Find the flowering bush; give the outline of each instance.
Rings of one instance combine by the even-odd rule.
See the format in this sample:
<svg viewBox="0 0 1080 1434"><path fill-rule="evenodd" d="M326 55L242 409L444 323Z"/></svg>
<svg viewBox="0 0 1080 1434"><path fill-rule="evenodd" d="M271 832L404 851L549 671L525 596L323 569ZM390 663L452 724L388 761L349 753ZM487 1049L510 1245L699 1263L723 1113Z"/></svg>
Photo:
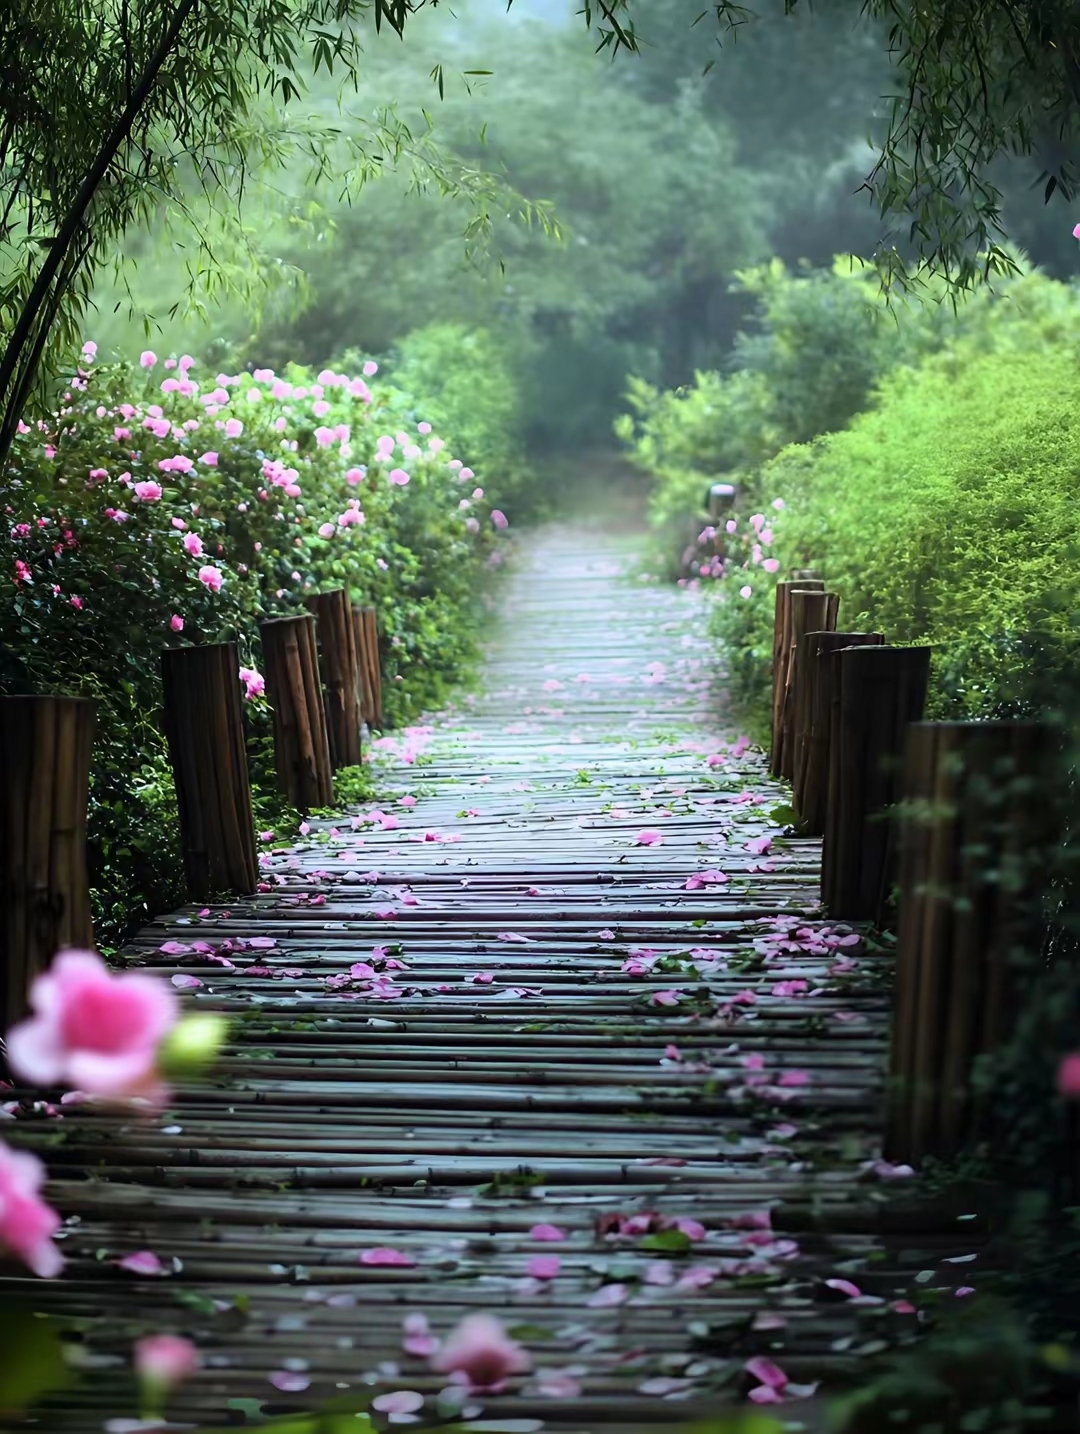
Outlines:
<svg viewBox="0 0 1080 1434"><path fill-rule="evenodd" d="M489 511L481 483L403 392L375 381L376 365L369 360L358 374L289 370L199 376L190 357L160 361L148 350L137 365L96 368L89 343L53 418L21 427L7 472L0 548L0 691L72 692L99 699L90 843L96 887L114 894L96 913L109 929L175 897L175 803L159 726L159 651L170 644L238 638L254 737L267 730L256 631L259 617L302 610L309 594L337 585L378 608L384 646L385 706L391 723L438 697L471 655L470 621L480 573L501 556L494 547L503 516Z"/></svg>

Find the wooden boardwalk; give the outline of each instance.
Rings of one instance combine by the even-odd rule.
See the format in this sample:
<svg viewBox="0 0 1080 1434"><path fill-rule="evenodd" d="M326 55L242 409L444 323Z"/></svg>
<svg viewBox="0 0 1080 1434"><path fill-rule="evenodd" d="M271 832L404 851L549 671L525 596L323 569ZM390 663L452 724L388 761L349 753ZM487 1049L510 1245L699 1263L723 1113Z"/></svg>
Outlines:
<svg viewBox="0 0 1080 1434"><path fill-rule="evenodd" d="M402 1347L403 1318L422 1314L441 1336L468 1310L494 1311L518 1332L540 1371L477 1403L508 1428L594 1429L668 1425L743 1398L756 1383L744 1363L767 1354L797 1383L850 1375L862 1348L904 1325L893 1305L909 1277L894 1250L861 1267L876 1247L874 1209L885 1187L874 1171L886 1010L877 964L846 931L814 921L818 843L780 840L767 814L784 794L715 709L714 658L694 595L644 584L632 575L633 541L553 527L529 542L499 601L481 696L394 743L417 761L390 763L382 820L319 822L300 844L264 857L267 890L256 899L165 917L143 932L128 957L189 987L190 1002L235 1016L234 1040L211 1085L182 1092L161 1126L75 1106L58 1119L19 1122L21 1142L41 1149L55 1176L51 1195L69 1216L64 1280L36 1288L40 1306L91 1319L91 1349L127 1358L132 1336L163 1326L196 1338L207 1366L173 1401L174 1420L219 1424L247 1413L307 1409L328 1398L414 1389L433 1401L445 1381ZM100 1429L105 1419L134 1413L124 1372L107 1361L45 1419L46 1427ZM142 1250L161 1260L161 1276L134 1274L116 1262ZM853 1279L870 1299L854 1304L824 1280ZM559 1244L531 1238L541 1223L566 1232Z"/></svg>

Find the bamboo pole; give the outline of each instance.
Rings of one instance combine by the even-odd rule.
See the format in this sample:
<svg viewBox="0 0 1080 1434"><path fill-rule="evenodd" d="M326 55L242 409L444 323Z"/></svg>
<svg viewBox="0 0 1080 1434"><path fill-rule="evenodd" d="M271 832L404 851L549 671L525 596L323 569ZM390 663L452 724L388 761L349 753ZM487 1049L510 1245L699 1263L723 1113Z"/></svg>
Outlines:
<svg viewBox="0 0 1080 1434"><path fill-rule="evenodd" d="M9 696L0 698L0 1030L25 1013L29 985L61 947L94 947L86 850L90 762L94 720L94 703L85 699L51 696Z"/></svg>
<svg viewBox="0 0 1080 1434"><path fill-rule="evenodd" d="M822 900L830 916L856 920L880 920L892 873L895 843L888 811L896 802L901 788L900 769L906 726L922 717L928 684L930 648L870 645L839 649L840 678L836 722L830 733L830 772L822 872Z"/></svg>
<svg viewBox="0 0 1080 1434"><path fill-rule="evenodd" d="M803 653L804 673L797 680L796 693L794 798L805 831L812 836L824 833L829 768L830 728L834 701L838 701L839 663L826 661L826 655L848 646L883 645L885 636L874 633L840 633L832 631L807 632L799 649Z"/></svg>
<svg viewBox="0 0 1080 1434"><path fill-rule="evenodd" d="M904 806L900 827L900 904L886 1147L890 1159L918 1162L928 1155L953 1157L979 1128L982 1113L970 1085L977 1057L995 1050L1010 1037L1022 999L1015 957L1038 942L1038 854L1050 836L1044 788L1036 779L1044 770L1049 750L1048 730L1035 722L989 722L981 723L918 723L909 728L904 766Z"/></svg>
<svg viewBox="0 0 1080 1434"><path fill-rule="evenodd" d="M169 649L161 654L165 729L177 792L186 886L191 899L205 901L222 892L253 893L259 879L247 758L245 749L237 645L231 642Z"/></svg>
<svg viewBox="0 0 1080 1434"><path fill-rule="evenodd" d="M382 706L381 671L378 638L377 615L375 608L358 604L353 606L354 628L357 648L360 682L362 719L372 729L382 728L384 721Z"/></svg>
<svg viewBox="0 0 1080 1434"><path fill-rule="evenodd" d="M326 719L318 665L315 619L309 615L264 620L260 625L267 693L273 709L275 760L280 788L295 807L304 812L331 805L333 798L332 776Z"/></svg>
<svg viewBox="0 0 1080 1434"><path fill-rule="evenodd" d="M360 723L361 709L359 692L360 680L355 625L347 592L343 588L315 595L308 602L316 620L320 667L331 761L334 769L359 765L361 759Z"/></svg>
<svg viewBox="0 0 1080 1434"><path fill-rule="evenodd" d="M787 667L790 655L790 594L795 590L824 590L824 580L807 577L779 582L776 587L775 596L772 672L772 706L770 760L770 771L773 776L780 776L780 734L786 688Z"/></svg>
<svg viewBox="0 0 1080 1434"><path fill-rule="evenodd" d="M782 712L778 737L780 774L790 780L795 778L797 709L800 701L799 688L807 686L805 649L800 659L800 649L805 647L804 638L809 631L833 631L836 625L839 601L838 594L818 590L793 589L789 595L788 633L789 649L786 667Z"/></svg>

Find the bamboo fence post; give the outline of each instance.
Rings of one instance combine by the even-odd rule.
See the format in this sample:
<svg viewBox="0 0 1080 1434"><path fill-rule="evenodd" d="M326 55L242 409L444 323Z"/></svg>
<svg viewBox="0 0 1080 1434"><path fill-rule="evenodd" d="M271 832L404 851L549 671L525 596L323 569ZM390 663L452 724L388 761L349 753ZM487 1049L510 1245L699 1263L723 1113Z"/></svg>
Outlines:
<svg viewBox="0 0 1080 1434"><path fill-rule="evenodd" d="M808 577L778 582L775 592L774 627L772 663L772 699L770 771L773 776L780 776L780 733L786 684L787 666L790 654L790 593L795 590L824 590L824 580Z"/></svg>
<svg viewBox="0 0 1080 1434"><path fill-rule="evenodd" d="M890 880L895 846L893 825L886 812L897 801L901 786L901 762L907 725L922 718L928 684L930 648L873 645L843 648L837 653L840 675L836 722L830 733L830 771L822 870L822 900L830 916L856 920L879 920Z"/></svg>
<svg viewBox="0 0 1080 1434"><path fill-rule="evenodd" d="M805 650L801 659L799 654L806 634L810 631L833 631L836 625L839 601L839 595L818 590L793 589L789 595L788 635L790 644L786 668L782 713L778 737L780 774L790 780L794 780L796 763L796 722L799 684L806 685Z"/></svg>
<svg viewBox="0 0 1080 1434"><path fill-rule="evenodd" d="M332 774L324 704L318 664L315 618L307 615L264 620L260 625L267 692L273 709L275 761L280 787L294 807L304 812L333 804Z"/></svg>
<svg viewBox="0 0 1080 1434"><path fill-rule="evenodd" d="M164 724L176 786L186 886L190 899L204 901L221 892L251 893L258 884L258 867L240 691L238 649L234 642L168 649L161 653Z"/></svg>
<svg viewBox="0 0 1080 1434"><path fill-rule="evenodd" d="M56 696L7 696L0 699L0 1031L26 1012L29 986L61 947L92 948L94 943L90 903L86 843L94 705L91 700Z"/></svg>
<svg viewBox="0 0 1080 1434"><path fill-rule="evenodd" d="M331 761L334 769L359 765L361 759L359 677L357 643L352 611L346 589L337 589L311 597L308 604L316 619L320 667Z"/></svg>
<svg viewBox="0 0 1080 1434"><path fill-rule="evenodd" d="M357 604L352 607L359 665L362 718L371 729L381 728L384 720L382 706L381 673L378 638L377 616L375 608Z"/></svg>
<svg viewBox="0 0 1080 1434"><path fill-rule="evenodd" d="M889 1159L918 1162L928 1155L949 1159L978 1130L981 1114L970 1088L976 1057L995 1050L1010 1037L1023 1000L1014 957L1038 941L1038 855L1050 834L1045 797L1038 780L1050 750L1048 729L1030 722L916 723L908 731L904 777L905 808L900 823L900 904L886 1144Z"/></svg>
<svg viewBox="0 0 1080 1434"><path fill-rule="evenodd" d="M794 785L795 805L807 834L821 836L824 831L829 768L830 726L834 701L838 701L839 663L826 660L826 655L848 646L883 645L883 634L845 633L822 631L805 634L805 679L800 679L796 688L796 743Z"/></svg>

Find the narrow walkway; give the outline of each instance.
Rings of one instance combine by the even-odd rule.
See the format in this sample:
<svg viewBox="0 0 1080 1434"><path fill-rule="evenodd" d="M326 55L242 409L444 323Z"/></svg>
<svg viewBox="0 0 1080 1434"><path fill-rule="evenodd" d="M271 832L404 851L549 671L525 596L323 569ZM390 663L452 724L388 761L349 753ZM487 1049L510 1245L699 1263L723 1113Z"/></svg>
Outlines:
<svg viewBox="0 0 1080 1434"><path fill-rule="evenodd" d="M416 761L394 764L382 820L318 824L299 846L267 857L267 892L256 900L167 918L145 932L131 953L190 989L192 1002L236 1015L235 1041L212 1086L183 1092L161 1129L82 1108L22 1129L50 1160L58 1206L80 1218L66 1238L67 1278L44 1292L50 1305L95 1318L94 1347L126 1355L133 1334L165 1326L197 1338L208 1366L174 1401L173 1418L208 1423L305 1407L356 1392L420 1391L432 1416L443 1380L402 1347L404 1316L422 1348L421 1314L440 1337L468 1310L497 1312L530 1350L539 1373L481 1401L485 1415L568 1430L667 1424L744 1397L757 1383L744 1362L766 1354L797 1384L849 1366L854 1344L902 1318L889 1307L903 1281L890 1259L853 1276L876 1301L856 1308L822 1281L843 1276L870 1247L866 1209L880 1188L872 1170L885 1008L856 937L804 917L815 905L817 843L778 841L767 812L782 797L758 754L714 715L714 657L694 595L644 585L632 576L633 543L587 530L552 528L531 541L501 600L481 697L389 744ZM119 1374L104 1369L55 1416L55 1426L100 1428L104 1417L134 1413ZM163 1275L149 1278L116 1263L141 1250L161 1260ZM541 1224L565 1233L557 1244L530 1233Z"/></svg>

